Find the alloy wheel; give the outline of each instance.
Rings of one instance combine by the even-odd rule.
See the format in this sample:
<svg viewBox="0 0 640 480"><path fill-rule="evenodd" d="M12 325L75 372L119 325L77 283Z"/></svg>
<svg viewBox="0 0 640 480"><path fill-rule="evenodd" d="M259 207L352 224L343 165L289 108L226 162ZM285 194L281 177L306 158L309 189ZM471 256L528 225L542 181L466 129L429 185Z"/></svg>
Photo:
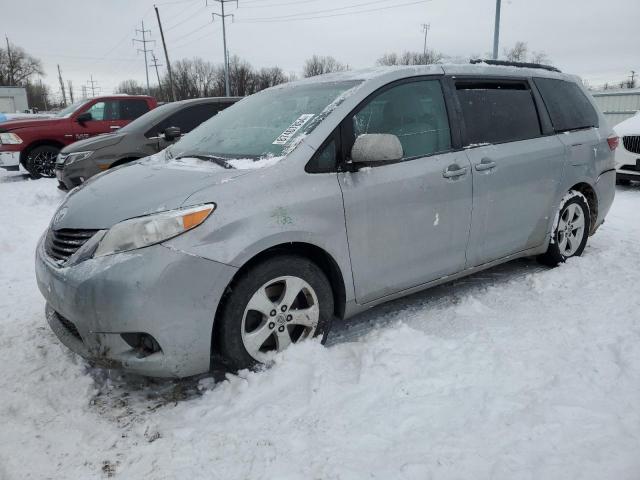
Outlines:
<svg viewBox="0 0 640 480"><path fill-rule="evenodd" d="M573 256L579 248L584 236L585 228L585 219L583 210L577 203L571 203L563 210L560 216L557 231L557 237L560 253L566 258Z"/></svg>
<svg viewBox="0 0 640 480"><path fill-rule="evenodd" d="M320 312L316 292L305 280L294 276L283 276L272 280L264 284L253 294L244 311L241 328L243 345L250 356L258 361L264 361L266 353L276 351L282 351L292 343L296 343L313 336L317 328Z"/></svg>
<svg viewBox="0 0 640 480"><path fill-rule="evenodd" d="M28 163L37 175L48 178L55 177L55 165L57 153L49 151L44 151L29 155Z"/></svg>

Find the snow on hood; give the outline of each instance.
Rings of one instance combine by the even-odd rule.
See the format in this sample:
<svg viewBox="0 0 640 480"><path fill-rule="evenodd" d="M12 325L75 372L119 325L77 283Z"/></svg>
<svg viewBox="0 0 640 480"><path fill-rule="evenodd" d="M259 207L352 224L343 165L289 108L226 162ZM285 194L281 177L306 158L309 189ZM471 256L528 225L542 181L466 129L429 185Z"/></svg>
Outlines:
<svg viewBox="0 0 640 480"><path fill-rule="evenodd" d="M78 188L71 191L63 204L68 207L67 213L56 228L106 229L123 220L157 212L175 209L186 206L188 198L195 192L203 188L219 185L250 172L234 169L226 169L210 162L202 161L194 162L192 158L185 161L170 159L159 161L160 155L154 155L148 159L136 162L107 171L94 177Z"/></svg>
<svg viewBox="0 0 640 480"><path fill-rule="evenodd" d="M618 136L630 135L640 135L640 110L634 116L614 126L614 130Z"/></svg>

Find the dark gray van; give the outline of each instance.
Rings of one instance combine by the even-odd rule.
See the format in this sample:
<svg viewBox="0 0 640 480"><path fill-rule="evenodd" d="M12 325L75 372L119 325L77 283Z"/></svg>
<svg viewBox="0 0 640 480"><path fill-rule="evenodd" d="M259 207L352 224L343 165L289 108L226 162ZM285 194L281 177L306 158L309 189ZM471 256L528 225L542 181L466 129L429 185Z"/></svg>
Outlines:
<svg viewBox="0 0 640 480"><path fill-rule="evenodd" d="M242 97L212 97L210 98L192 99L165 104L149 112L112 134L103 135L76 142L64 148L57 157L55 168L57 177L60 183L59 188L66 190L76 187L94 175L110 168L157 153L219 112L237 101Z"/></svg>

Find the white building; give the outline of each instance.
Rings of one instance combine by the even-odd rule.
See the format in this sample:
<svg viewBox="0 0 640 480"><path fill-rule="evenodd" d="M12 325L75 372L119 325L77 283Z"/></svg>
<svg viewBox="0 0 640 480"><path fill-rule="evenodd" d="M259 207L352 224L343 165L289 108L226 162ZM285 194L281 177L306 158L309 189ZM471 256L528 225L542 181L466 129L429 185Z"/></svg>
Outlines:
<svg viewBox="0 0 640 480"><path fill-rule="evenodd" d="M23 112L29 109L26 90L24 87L0 86L0 113L12 113Z"/></svg>
<svg viewBox="0 0 640 480"><path fill-rule="evenodd" d="M598 91L591 92L596 104L600 107L611 126L614 126L632 116L640 109L640 88L634 89L625 89Z"/></svg>

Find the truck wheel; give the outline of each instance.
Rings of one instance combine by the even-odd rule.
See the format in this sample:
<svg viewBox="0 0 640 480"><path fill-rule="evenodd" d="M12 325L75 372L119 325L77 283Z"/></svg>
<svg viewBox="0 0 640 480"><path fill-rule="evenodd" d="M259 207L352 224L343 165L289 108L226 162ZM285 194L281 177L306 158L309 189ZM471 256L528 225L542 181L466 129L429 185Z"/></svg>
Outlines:
<svg viewBox="0 0 640 480"><path fill-rule="evenodd" d="M590 208L584 196L578 192L572 190L563 198L555 222L551 242L546 252L538 257L539 261L544 264L551 266L556 266L571 257L580 256L583 252L589 236L590 228Z"/></svg>
<svg viewBox="0 0 640 480"><path fill-rule="evenodd" d="M334 299L328 279L317 265L303 257L291 255L284 255L269 259L244 272L229 290L220 313L214 333L214 341L228 366L236 370L251 367L267 361L270 355L283 350L292 344L314 337L320 337L323 343L330 328L334 312Z"/></svg>
<svg viewBox="0 0 640 480"><path fill-rule="evenodd" d="M24 162L24 166L29 173L32 179L37 179L42 177L51 178L55 176L55 166L56 158L60 150L58 147L47 145L43 145L31 149L26 155Z"/></svg>

